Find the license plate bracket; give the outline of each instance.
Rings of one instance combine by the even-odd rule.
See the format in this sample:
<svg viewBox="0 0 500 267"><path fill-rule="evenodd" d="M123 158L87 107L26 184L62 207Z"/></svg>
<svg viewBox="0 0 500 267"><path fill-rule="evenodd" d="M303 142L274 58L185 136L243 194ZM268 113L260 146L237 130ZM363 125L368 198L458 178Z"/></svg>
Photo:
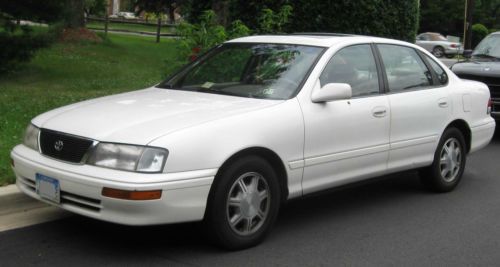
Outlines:
<svg viewBox="0 0 500 267"><path fill-rule="evenodd" d="M48 200L55 203L60 203L60 184L58 180L54 178L50 177L37 173L36 176L36 193L41 197L44 199Z"/></svg>

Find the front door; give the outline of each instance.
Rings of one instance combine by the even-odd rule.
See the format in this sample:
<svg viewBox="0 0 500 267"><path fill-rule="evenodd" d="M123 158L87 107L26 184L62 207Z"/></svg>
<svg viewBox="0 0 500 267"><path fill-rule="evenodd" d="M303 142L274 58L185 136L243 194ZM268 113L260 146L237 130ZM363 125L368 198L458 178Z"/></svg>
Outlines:
<svg viewBox="0 0 500 267"><path fill-rule="evenodd" d="M323 103L313 103L310 99L302 100L302 105L305 123L305 136L303 190L304 194L334 186L347 183L386 171L389 146L390 116L391 112L387 96L381 93L379 82L381 78L376 66L371 45L367 44L360 44L346 47L338 51L329 61L316 84L314 90L320 90L323 85L330 83L347 83L351 85L353 93L353 98L346 100L340 100Z"/></svg>

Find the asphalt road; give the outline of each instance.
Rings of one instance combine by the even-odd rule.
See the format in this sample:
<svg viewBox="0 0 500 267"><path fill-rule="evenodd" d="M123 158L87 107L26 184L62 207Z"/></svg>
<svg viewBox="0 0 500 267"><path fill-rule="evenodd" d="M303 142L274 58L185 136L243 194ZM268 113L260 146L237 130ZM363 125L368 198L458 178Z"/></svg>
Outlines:
<svg viewBox="0 0 500 267"><path fill-rule="evenodd" d="M500 262L500 136L498 132L493 141L487 148L470 156L462 182L454 192L445 194L429 193L422 189L414 172L395 175L371 183L291 202L283 208L276 225L268 239L261 246L238 252L227 252L214 247L204 238L201 225L196 223L156 227L129 227L100 222L78 216L16 230L0 233L0 266L98 266L102 265L113 266L271 266L337 266L341 265L360 266L498 266Z"/></svg>

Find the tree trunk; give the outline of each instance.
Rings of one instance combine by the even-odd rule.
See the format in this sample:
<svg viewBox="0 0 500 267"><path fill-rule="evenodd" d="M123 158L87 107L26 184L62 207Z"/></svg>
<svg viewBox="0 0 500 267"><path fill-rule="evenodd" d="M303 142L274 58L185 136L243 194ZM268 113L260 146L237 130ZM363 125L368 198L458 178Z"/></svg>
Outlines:
<svg viewBox="0 0 500 267"><path fill-rule="evenodd" d="M171 24L175 24L175 11L176 7L175 4L171 4L168 11L169 11L169 23Z"/></svg>
<svg viewBox="0 0 500 267"><path fill-rule="evenodd" d="M107 37L109 21L109 4L107 4L105 10L105 16L104 33L106 37Z"/></svg>
<svg viewBox="0 0 500 267"><path fill-rule="evenodd" d="M223 26L226 27L228 26L228 22L229 18L228 19L229 13L229 1L227 0L217 0L212 3L212 9L215 13L217 16L217 22Z"/></svg>
<svg viewBox="0 0 500 267"><path fill-rule="evenodd" d="M71 28L80 28L85 26L84 9L84 0L67 0L66 9L66 16L65 21L66 23L66 27Z"/></svg>

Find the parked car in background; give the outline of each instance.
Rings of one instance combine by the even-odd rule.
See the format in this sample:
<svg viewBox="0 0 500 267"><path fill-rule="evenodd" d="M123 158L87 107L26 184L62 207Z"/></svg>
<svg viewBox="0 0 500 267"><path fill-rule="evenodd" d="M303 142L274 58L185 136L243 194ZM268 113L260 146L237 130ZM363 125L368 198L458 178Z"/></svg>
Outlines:
<svg viewBox="0 0 500 267"><path fill-rule="evenodd" d="M422 47L433 54L435 56L439 58L445 56L451 58L458 54L463 54L463 48L460 42L452 42L442 35L438 33L426 32L428 33L422 33L416 36L416 44Z"/></svg>
<svg viewBox="0 0 500 267"><path fill-rule="evenodd" d="M115 15L109 16L112 17L112 16L116 18L131 19L135 19L137 18L133 12L119 12Z"/></svg>
<svg viewBox="0 0 500 267"><path fill-rule="evenodd" d="M500 31L491 34L484 38L476 47L473 51L466 51L463 55L469 59L464 62L459 62L451 66L452 71L461 78L466 79L480 81L488 85L492 99L492 109L491 114L496 120L500 120Z"/></svg>
<svg viewBox="0 0 500 267"><path fill-rule="evenodd" d="M418 46L397 40L363 36L303 34L299 35L251 36L231 40L209 51L163 82L150 88L81 102L47 112L34 118L27 128L23 144L17 146L10 152L19 190L32 197L78 214L101 220L128 225L146 225L201 221L207 224L209 232L220 244L230 249L240 249L255 245L264 239L277 217L280 207L285 201L323 190L409 169L419 169L422 183L434 192L452 191L459 183L465 168L467 155L486 146L494 135L495 123L488 111L490 96L486 84L461 80L432 55Z"/></svg>

